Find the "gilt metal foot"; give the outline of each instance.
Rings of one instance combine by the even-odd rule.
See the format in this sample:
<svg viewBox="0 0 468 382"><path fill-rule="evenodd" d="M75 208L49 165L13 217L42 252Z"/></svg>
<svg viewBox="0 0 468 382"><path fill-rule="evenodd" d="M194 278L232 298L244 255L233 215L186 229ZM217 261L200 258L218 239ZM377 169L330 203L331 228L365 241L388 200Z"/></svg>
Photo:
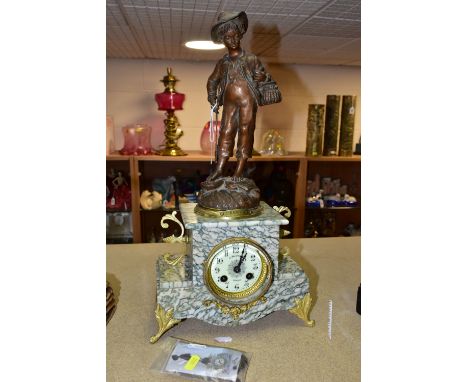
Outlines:
<svg viewBox="0 0 468 382"><path fill-rule="evenodd" d="M155 335L150 338L150 343L154 344L163 334L175 325L182 321L181 320L173 318L173 314L174 308L171 308L166 312L158 303L155 312L155 316L158 323L158 331Z"/></svg>
<svg viewBox="0 0 468 382"><path fill-rule="evenodd" d="M307 326L312 327L315 325L315 320L309 320L309 313L311 308L312 300L310 293L306 293L303 298L296 298L295 302L295 306L288 310L299 318L304 321Z"/></svg>

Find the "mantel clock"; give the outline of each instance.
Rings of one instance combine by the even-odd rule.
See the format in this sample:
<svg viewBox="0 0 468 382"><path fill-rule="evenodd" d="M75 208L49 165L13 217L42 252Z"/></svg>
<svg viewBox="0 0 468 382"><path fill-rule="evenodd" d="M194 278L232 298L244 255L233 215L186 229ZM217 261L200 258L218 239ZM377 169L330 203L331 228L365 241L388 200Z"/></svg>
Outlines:
<svg viewBox="0 0 468 382"><path fill-rule="evenodd" d="M182 320L188 318L196 318L215 325L226 326L235 326L247 324L278 310L288 310L298 316L309 326L314 326L314 321L308 319L311 303L309 288L309 279L299 265L280 248L279 244L281 225L288 224L288 220L279 212L265 203L260 201L261 211L260 216L238 219L226 219L203 217L195 213L195 203L180 204L183 223L178 221L174 213L163 218L162 226L167 228L166 220L172 220L181 225L182 233L177 237L171 236L166 241L186 241L186 253L179 255L165 255L157 261L157 308L155 312L159 330L151 339L152 344L164 333Z"/></svg>
<svg viewBox="0 0 468 382"><path fill-rule="evenodd" d="M277 85L258 58L241 48L240 42L248 27L248 19L245 12L224 12L219 13L216 21L211 29L211 37L214 42L223 42L228 51L217 63L207 82L207 93L211 111L211 121L214 113L217 119L219 106L223 107L222 119L217 139L211 122L212 143L216 140L216 162L213 170L202 185L197 197L197 203L184 203L180 205L183 224L179 222L182 232L179 237L170 237L166 241L187 241L187 253L179 256L166 255L159 259L157 266L157 297L156 314L159 330L151 339L154 344L163 333L185 318L196 318L215 325L232 326L247 324L278 310L288 310L300 317L311 327L315 323L308 318L311 302L308 277L296 262L279 249L280 226L288 223L287 216L280 213L281 208L275 209L260 201L261 192L253 180L245 176L247 160L252 156L257 107L280 102L282 97ZM225 176L228 160L233 154L234 144L236 148L237 165L232 176ZM163 218L161 225L165 227L165 219L177 221L174 213Z"/></svg>

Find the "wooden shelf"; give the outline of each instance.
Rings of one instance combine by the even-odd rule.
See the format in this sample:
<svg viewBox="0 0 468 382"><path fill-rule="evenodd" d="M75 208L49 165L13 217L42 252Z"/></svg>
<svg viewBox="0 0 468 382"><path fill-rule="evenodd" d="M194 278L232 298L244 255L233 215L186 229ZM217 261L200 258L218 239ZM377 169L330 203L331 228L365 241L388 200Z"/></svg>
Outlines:
<svg viewBox="0 0 468 382"><path fill-rule="evenodd" d="M287 161L306 160L312 162L361 162L361 156L355 155L350 157L330 156L319 156L313 157L305 156L303 152L291 152L284 156L276 155L264 155L254 156L248 160L253 162L270 161ZM114 152L106 156L106 160L126 160L130 158L134 158L140 161L167 161L174 162L197 161L210 162L210 155L204 154L200 151L186 151L188 155L182 156L172 156L150 155L140 155L134 156L126 155L122 155L117 152ZM236 161L236 157L234 156L229 159L229 161Z"/></svg>
<svg viewBox="0 0 468 382"><path fill-rule="evenodd" d="M210 155L204 154L200 151L186 151L188 155L182 156L171 156L149 155L134 156L134 158L140 161L163 161L178 162L195 161L210 162ZM287 155L281 156L268 156L264 155L258 156L254 156L248 160L253 162L260 161L291 161L304 159L304 155L298 152L294 152ZM113 153L110 157L113 159L120 155L117 153ZM230 158L230 161L236 161L236 157L234 156Z"/></svg>
<svg viewBox="0 0 468 382"><path fill-rule="evenodd" d="M120 153L116 152L115 152L108 155L106 155L106 160L111 161L128 160L132 158L134 156L126 155L121 155Z"/></svg>
<svg viewBox="0 0 468 382"><path fill-rule="evenodd" d="M320 156L312 157L306 156L305 158L310 162L360 162L361 160L361 156L359 155L355 155L351 156Z"/></svg>

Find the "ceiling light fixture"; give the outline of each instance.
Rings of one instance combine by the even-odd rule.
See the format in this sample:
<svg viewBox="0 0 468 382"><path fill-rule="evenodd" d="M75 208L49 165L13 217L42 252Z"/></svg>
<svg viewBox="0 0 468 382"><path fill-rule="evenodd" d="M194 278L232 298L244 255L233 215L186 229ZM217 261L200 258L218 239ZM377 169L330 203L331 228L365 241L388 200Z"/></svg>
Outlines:
<svg viewBox="0 0 468 382"><path fill-rule="evenodd" d="M214 50L221 49L225 47L224 44L216 44L211 41L189 41L185 43L185 46L192 49L205 50Z"/></svg>

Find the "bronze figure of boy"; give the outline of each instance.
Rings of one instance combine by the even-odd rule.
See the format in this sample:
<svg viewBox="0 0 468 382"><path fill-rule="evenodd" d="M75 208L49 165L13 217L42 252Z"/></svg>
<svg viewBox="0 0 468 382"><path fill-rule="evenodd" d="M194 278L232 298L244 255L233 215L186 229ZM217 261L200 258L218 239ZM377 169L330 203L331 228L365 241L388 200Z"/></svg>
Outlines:
<svg viewBox="0 0 468 382"><path fill-rule="evenodd" d="M216 148L216 167L212 174L202 183L195 212L201 215L211 217L242 217L253 216L261 212L260 201L260 191L253 180L243 176L247 161L252 156L256 115L258 106L274 103L281 101L281 95L276 84L255 55L247 53L240 47L240 42L248 27L248 20L245 12L221 12L211 30L211 37L214 42L223 42L228 51L217 63L213 73L209 76L207 84L208 100L212 107L216 112L219 106L223 106L221 125L219 136ZM236 136L237 135L237 164L233 177L224 177L223 172L230 157L233 153Z"/></svg>
<svg viewBox="0 0 468 382"><path fill-rule="evenodd" d="M240 42L248 27L248 20L245 12L221 12L217 21L211 30L211 39L217 43L223 42L229 52L218 62L207 83L208 100L212 107L216 104L216 107L223 106L220 134L217 145L216 169L207 180L214 180L222 176L226 164L233 151L236 134L238 135L237 152L236 151L237 165L233 177L242 177L247 160L252 156L256 115L259 98L258 83L271 80L271 76L267 73L261 62L255 55L247 53L241 48Z"/></svg>

